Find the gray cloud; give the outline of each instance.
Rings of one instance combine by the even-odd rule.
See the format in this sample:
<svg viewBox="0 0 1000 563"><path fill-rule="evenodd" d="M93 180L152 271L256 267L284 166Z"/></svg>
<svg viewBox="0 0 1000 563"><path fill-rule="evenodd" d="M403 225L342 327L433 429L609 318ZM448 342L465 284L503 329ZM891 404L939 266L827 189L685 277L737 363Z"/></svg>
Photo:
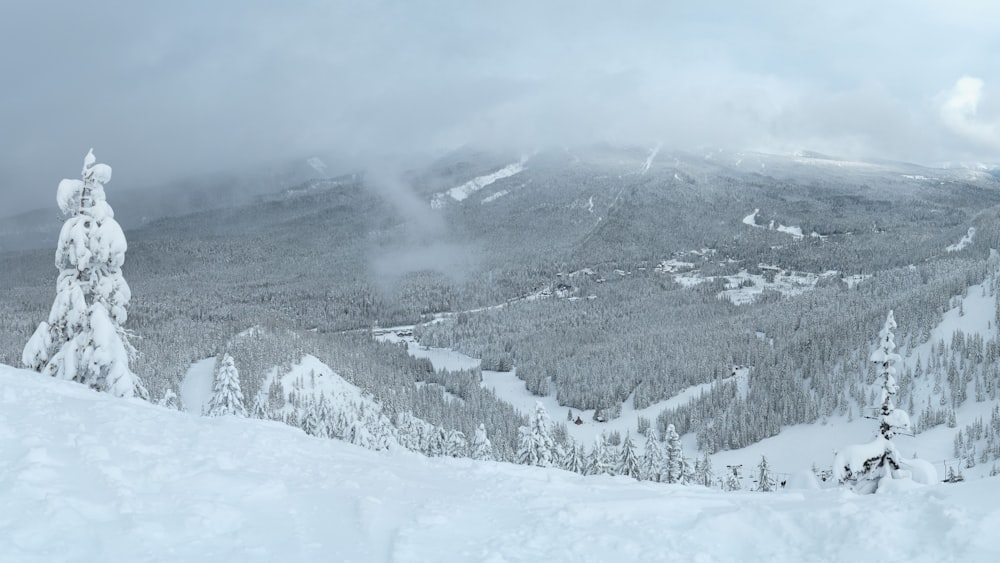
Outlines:
<svg viewBox="0 0 1000 563"><path fill-rule="evenodd" d="M100 0L84 3L39 0L10 2L0 23L0 76L0 191L6 212L49 203L59 178L78 174L80 157L93 145L100 158L116 168L110 191L159 184L172 178L322 152L369 160L382 153L430 155L465 144L520 150L605 140L673 145L771 149L804 148L930 162L965 159L995 159L996 145L974 141L942 106L959 77L975 76L985 84L976 119L989 121L990 85L1000 83L1000 70L992 60L1000 45L1000 6L990 2L913 3L908 1L813 3L785 0L771 2L557 1L371 0L364 2L181 1L157 3Z"/></svg>

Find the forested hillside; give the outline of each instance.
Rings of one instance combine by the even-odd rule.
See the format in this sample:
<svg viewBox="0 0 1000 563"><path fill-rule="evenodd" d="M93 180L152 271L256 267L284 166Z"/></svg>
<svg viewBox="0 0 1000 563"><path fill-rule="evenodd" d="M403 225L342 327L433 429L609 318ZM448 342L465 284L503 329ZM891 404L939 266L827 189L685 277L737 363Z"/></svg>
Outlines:
<svg viewBox="0 0 1000 563"><path fill-rule="evenodd" d="M962 169L928 169L905 164L844 162L817 156L783 156L715 151L698 154L605 146L513 156L460 151L430 166L390 176L373 172L310 180L244 204L157 219L128 230L129 255L123 269L134 293L128 323L140 355L134 366L155 400L179 388L191 362L226 352L234 358L246 396L256 396L268 371L312 354L378 399L392 416L406 412L472 437L481 422L507 457L514 454L522 415L477 384L478 373L442 375L396 346L373 340L371 328L415 324L420 344L456 349L483 361L483 369L515 370L529 389L572 409L600 409L613 418L625 400L642 409L693 385L720 381L738 365L751 368L745 395L729 384L659 416L654 423L661 435L671 423L682 434L696 431L700 446L709 451L741 447L777 433L783 425L814 421L832 413L855 412L865 402L868 347L887 310L895 309L903 344L922 345L954 298L985 279L992 291L997 263L989 251L1000 246L1000 182L988 174ZM50 305L55 276L51 248L2 254L0 363L19 365L22 347ZM996 342L980 342L982 385L994 386ZM435 324L419 325L440 313L456 313ZM235 338L252 326L257 336Z"/></svg>

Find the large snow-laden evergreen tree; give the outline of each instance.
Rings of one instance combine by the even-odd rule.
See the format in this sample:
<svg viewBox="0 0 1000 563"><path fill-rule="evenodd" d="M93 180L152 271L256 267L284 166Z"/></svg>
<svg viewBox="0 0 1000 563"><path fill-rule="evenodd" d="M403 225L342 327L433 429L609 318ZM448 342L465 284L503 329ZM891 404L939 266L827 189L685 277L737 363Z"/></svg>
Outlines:
<svg viewBox="0 0 1000 563"><path fill-rule="evenodd" d="M900 455L891 440L899 430L908 431L910 426L909 416L905 411L895 408L892 398L898 390L895 378L896 371L895 364L901 361L901 357L895 352L896 348L893 331L897 326L891 309L879 334L879 347L870 355L870 361L879 366L879 380L881 384L881 405L879 409L879 432L874 441L868 444L851 446L836 454L834 464L834 472L839 482L849 484L858 492L874 492L882 478L891 477L900 469Z"/></svg>
<svg viewBox="0 0 1000 563"><path fill-rule="evenodd" d="M91 150L85 157L81 180L65 179L60 182L57 192L57 202L63 214L68 216L61 230L55 257L55 266L59 271L55 298L47 321L41 322L23 350L22 361L26 367L62 379L75 381L117 396L149 398L146 390L138 376L129 369L129 360L135 354L123 325L127 319L126 309L131 297L130 289L121 272L127 248L126 238L106 200L103 185L111 179L111 166L97 162Z"/></svg>
<svg viewBox="0 0 1000 563"><path fill-rule="evenodd" d="M248 417L240 384L239 374L235 366L233 358L228 354L223 354L215 374L213 394L208 407L208 416L220 416L233 415L243 417Z"/></svg>

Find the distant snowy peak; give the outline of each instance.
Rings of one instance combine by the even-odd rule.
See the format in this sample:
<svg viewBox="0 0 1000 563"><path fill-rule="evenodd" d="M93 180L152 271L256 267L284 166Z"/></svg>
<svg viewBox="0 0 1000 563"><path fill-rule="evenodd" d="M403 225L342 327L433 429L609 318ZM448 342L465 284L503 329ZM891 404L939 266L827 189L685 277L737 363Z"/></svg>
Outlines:
<svg viewBox="0 0 1000 563"><path fill-rule="evenodd" d="M463 201L475 193L496 182L516 175L524 170L527 158L523 158L519 161L508 165L492 173L474 178L465 183L434 195L431 201L431 207L437 209L444 207L449 199L458 202Z"/></svg>

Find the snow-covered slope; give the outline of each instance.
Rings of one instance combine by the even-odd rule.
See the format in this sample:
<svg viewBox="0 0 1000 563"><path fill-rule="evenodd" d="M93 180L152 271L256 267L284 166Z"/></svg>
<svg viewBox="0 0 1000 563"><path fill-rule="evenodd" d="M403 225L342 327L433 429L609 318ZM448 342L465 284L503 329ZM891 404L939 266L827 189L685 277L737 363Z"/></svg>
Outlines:
<svg viewBox="0 0 1000 563"><path fill-rule="evenodd" d="M0 365L0 562L275 561L494 561L991 561L998 560L1000 548L991 535L1000 527L1000 488L994 478L861 497L841 490L809 490L774 493L726 493L701 488L639 483L628 478L583 477L563 471L457 459L428 459L406 452L377 453L336 441L312 438L282 424L235 418L204 418L92 392L78 385Z"/></svg>
<svg viewBox="0 0 1000 563"><path fill-rule="evenodd" d="M431 206L434 208L440 208L444 206L449 198L457 203L467 199L471 195L496 182L510 177L523 171L527 158L523 158L518 162L510 164L490 174L477 177L459 186L454 187L444 192L436 194L432 197Z"/></svg>

